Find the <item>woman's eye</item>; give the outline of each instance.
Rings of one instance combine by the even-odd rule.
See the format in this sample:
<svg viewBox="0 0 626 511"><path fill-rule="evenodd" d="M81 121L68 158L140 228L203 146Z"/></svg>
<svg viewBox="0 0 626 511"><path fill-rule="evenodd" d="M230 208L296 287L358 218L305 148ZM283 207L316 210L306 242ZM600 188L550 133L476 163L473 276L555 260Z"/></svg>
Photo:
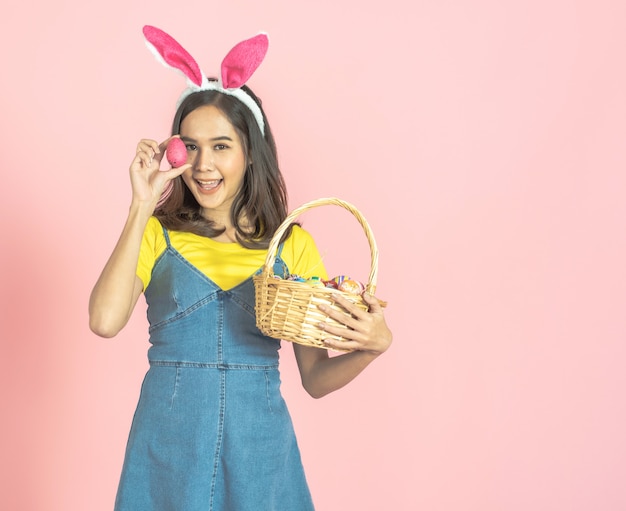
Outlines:
<svg viewBox="0 0 626 511"><path fill-rule="evenodd" d="M215 150L223 150L228 148L229 147L223 144L218 144L215 146Z"/></svg>
<svg viewBox="0 0 626 511"><path fill-rule="evenodd" d="M188 151L195 151L197 148L198 147L192 144L186 144L186 147Z"/></svg>

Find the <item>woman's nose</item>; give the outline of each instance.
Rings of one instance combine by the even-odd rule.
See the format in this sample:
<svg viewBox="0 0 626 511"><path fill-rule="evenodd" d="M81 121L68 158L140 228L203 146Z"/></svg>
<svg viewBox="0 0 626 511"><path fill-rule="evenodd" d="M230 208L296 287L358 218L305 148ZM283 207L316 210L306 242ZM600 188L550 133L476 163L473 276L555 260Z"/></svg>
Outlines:
<svg viewBox="0 0 626 511"><path fill-rule="evenodd" d="M212 154L208 151L199 150L196 157L195 164L195 168L200 171L205 171L209 172L210 171L215 170L215 167L213 159Z"/></svg>

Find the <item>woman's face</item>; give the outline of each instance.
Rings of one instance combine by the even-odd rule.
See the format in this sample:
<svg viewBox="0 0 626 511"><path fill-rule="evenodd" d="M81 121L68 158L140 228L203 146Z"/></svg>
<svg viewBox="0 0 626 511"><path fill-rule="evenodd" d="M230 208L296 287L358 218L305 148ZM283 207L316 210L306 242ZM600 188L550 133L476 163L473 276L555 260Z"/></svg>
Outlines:
<svg viewBox="0 0 626 511"><path fill-rule="evenodd" d="M187 161L192 167L183 173L183 179L201 207L203 216L216 222L223 227L229 227L230 210L234 199L241 188L247 165L243 145L237 132L226 116L216 106L206 105L194 110L185 117L180 126L180 136L187 148Z"/></svg>

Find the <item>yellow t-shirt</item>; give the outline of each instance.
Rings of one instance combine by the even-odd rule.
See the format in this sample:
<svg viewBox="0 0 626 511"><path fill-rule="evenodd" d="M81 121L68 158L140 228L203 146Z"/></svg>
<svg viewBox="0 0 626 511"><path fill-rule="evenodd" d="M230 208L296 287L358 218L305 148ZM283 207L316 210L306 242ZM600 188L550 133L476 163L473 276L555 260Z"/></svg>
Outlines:
<svg viewBox="0 0 626 511"><path fill-rule="evenodd" d="M168 231L171 244L188 262L209 278L223 290L231 289L250 277L265 264L267 250L247 249L236 243L225 243L217 242L209 238L186 232ZM327 275L321 257L312 237L308 232L298 226L294 226L291 234L284 244L281 257L287 266L289 272L307 278L315 275L327 280ZM144 232L137 268L137 275L143 281L145 291L150 281L152 270L157 259L165 250L167 246L161 223L153 216L149 221Z"/></svg>

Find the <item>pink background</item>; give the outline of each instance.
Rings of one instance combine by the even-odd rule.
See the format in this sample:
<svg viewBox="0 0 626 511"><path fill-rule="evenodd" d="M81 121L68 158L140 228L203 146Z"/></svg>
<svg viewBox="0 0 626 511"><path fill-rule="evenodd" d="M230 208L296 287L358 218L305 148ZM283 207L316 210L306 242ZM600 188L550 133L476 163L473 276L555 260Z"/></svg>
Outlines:
<svg viewBox="0 0 626 511"><path fill-rule="evenodd" d="M312 490L319 510L517 510L626 510L626 402L626 313L625 168L626 92L626 4L622 0L424 1L209 2L100 2L38 0L15 3L0 16L3 57L0 101L2 194L0 222L1 342L0 508L15 510L111 510L131 418L146 365L146 314L140 306L126 329L114 340L97 339L87 328L87 296L119 233L131 198L127 170L139 137L165 138L183 78L155 63L141 39L141 26L148 22L171 32L210 72L234 43L263 29L271 35L270 54L250 83L262 97L276 135L293 207L314 198L336 195L357 205L374 229L380 252L378 295L390 301L386 316L396 336L392 349L347 388L319 401L309 399L299 385L290 345L283 350L283 386L296 426ZM349 214L328 206L309 213L302 220L318 238L330 272L366 278L369 263L366 239Z"/></svg>

